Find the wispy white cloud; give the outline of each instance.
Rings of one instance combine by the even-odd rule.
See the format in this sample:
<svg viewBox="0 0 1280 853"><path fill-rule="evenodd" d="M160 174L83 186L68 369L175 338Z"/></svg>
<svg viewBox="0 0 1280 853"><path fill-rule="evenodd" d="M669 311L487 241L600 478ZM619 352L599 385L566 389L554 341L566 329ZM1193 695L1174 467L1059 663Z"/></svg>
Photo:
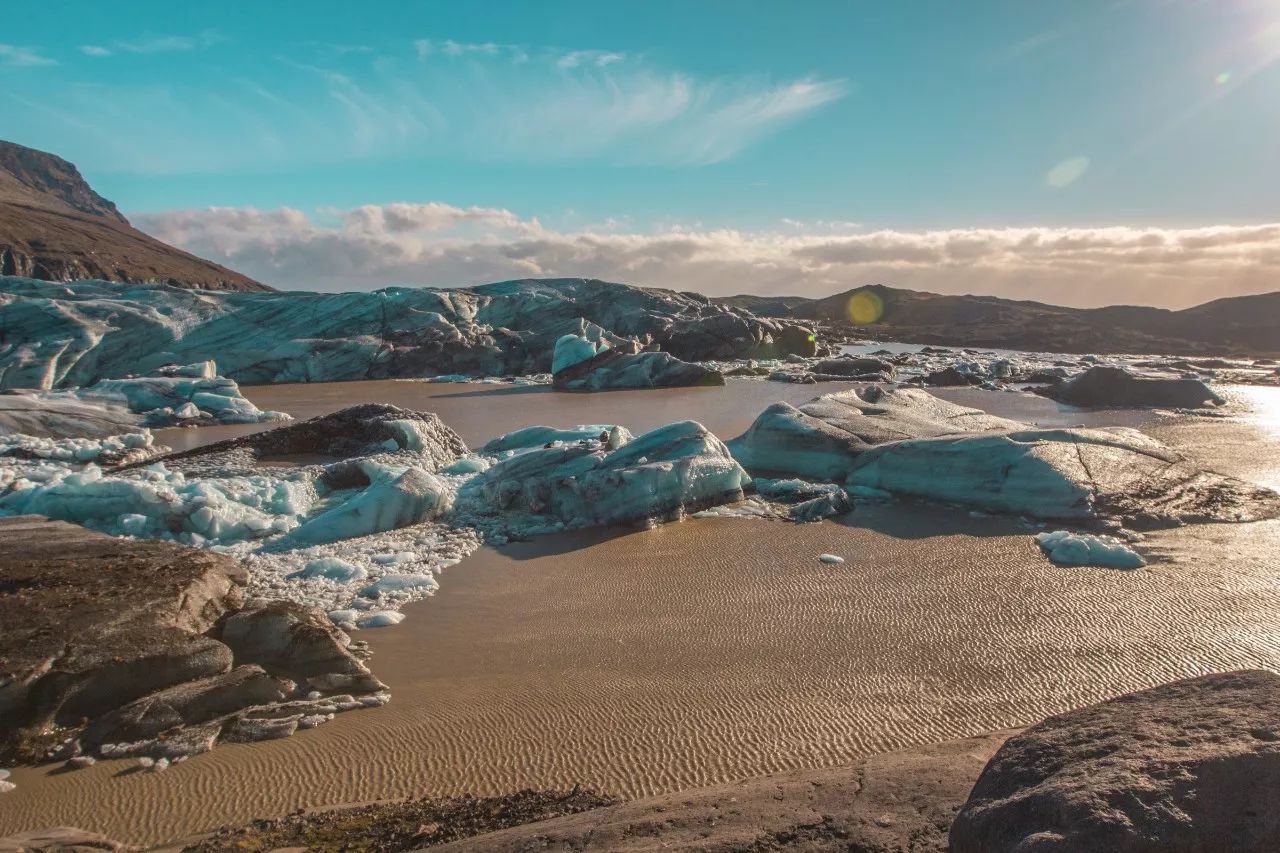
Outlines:
<svg viewBox="0 0 1280 853"><path fill-rule="evenodd" d="M98 58L110 57L119 54L154 54L188 52L206 49L224 40L220 34L213 30L206 30L194 35L165 35L145 34L132 39L124 39L112 41L108 45L96 44L82 45L79 49L85 55Z"/></svg>
<svg viewBox="0 0 1280 853"><path fill-rule="evenodd" d="M43 54L37 49L33 47L0 43L0 65L5 65L13 67L33 67L57 65L56 60Z"/></svg>
<svg viewBox="0 0 1280 853"><path fill-rule="evenodd" d="M762 76L702 77L658 67L641 56L600 49L563 49L482 42L420 40L402 46L399 57L382 49L367 57L362 50L310 49L306 63L293 54L262 58L272 69L241 68L228 82L239 90L187 89L161 82L140 86L67 86L44 98L56 113L78 116L97 131L87 158L71 150L87 167L105 170L159 173L295 167L382 157L437 156L487 163L590 162L600 164L695 165L720 162L845 96L850 88L844 80L811 78L778 81ZM194 49L217 34L198 37L156 37L94 47L107 53Z"/></svg>
<svg viewBox="0 0 1280 853"><path fill-rule="evenodd" d="M1222 296L1272 291L1280 279L1280 224L1186 228L1107 227L1087 228L1025 227L916 231L841 229L839 223L783 222L778 229L758 231L707 228L623 229L615 221L588 228L556 229L504 209L431 203L381 205L308 213L288 208L271 211L223 208L132 216L142 228L169 242L279 286L324 290L365 289L392 284L453 286L520 277L587 276L722 295L747 292L820 296L873 281L942 293L975 292L1085 307L1122 302L1182 307Z"/></svg>

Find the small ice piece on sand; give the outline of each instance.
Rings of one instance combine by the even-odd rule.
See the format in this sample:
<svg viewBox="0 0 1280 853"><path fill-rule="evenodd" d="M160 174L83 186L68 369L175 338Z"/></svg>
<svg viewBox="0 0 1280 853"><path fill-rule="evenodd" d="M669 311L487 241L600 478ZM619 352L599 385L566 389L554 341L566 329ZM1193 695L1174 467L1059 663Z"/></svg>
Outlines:
<svg viewBox="0 0 1280 853"><path fill-rule="evenodd" d="M66 765L69 769L82 769L93 765L97 762L93 756L83 755L75 756L67 760Z"/></svg>
<svg viewBox="0 0 1280 853"><path fill-rule="evenodd" d="M1057 564L1069 566L1096 566L1123 569L1137 569L1146 565L1144 558L1115 537L1095 535L1060 530L1036 534L1035 539L1048 558Z"/></svg>
<svg viewBox="0 0 1280 853"><path fill-rule="evenodd" d="M5 781L11 776L11 772L7 769L0 768L0 781Z"/></svg>
<svg viewBox="0 0 1280 853"><path fill-rule="evenodd" d="M153 772L162 772L168 769L170 765L169 759L162 757L155 761L151 768Z"/></svg>
<svg viewBox="0 0 1280 853"><path fill-rule="evenodd" d="M13 783L5 780L0 780L0 793L6 793L15 790L17 786Z"/></svg>
<svg viewBox="0 0 1280 853"><path fill-rule="evenodd" d="M138 765L145 769L152 769L156 763L154 759L148 756L143 756L138 758Z"/></svg>
<svg viewBox="0 0 1280 853"><path fill-rule="evenodd" d="M845 562L844 558L830 553L824 553L818 556L821 563L834 565L841 564Z"/></svg>
<svg viewBox="0 0 1280 853"><path fill-rule="evenodd" d="M301 571L292 576L303 578L312 578L321 577L337 581L363 580L368 575L367 571L363 568L341 559L334 557L326 557L308 562Z"/></svg>
<svg viewBox="0 0 1280 853"><path fill-rule="evenodd" d="M360 628L370 628L390 626L398 624L405 619L405 614L394 611L378 611L371 612L359 619L358 624Z"/></svg>

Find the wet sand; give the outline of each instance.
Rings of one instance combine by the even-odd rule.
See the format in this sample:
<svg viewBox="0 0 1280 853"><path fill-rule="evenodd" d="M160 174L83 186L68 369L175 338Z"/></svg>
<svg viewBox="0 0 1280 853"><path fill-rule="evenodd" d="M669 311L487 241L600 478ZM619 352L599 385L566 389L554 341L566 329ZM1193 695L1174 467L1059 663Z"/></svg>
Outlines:
<svg viewBox="0 0 1280 853"><path fill-rule="evenodd" d="M1280 522L1192 527L1151 535L1145 547L1154 564L1139 572L1057 568L1042 557L1025 529L1006 519L902 502L810 526L741 519L695 519L642 532L597 531L481 550L445 573L437 596L410 606L402 625L363 632L374 648L373 670L392 687L393 702L384 708L350 712L319 728L276 743L222 746L161 774L133 773L129 762L104 762L74 774L29 767L13 773L18 789L0 799L0 832L70 823L142 844L297 808L419 795L498 794L527 786L564 788L580 782L629 798L782 771L838 765L875 752L1027 724L1055 712L1182 676L1243 667L1280 668ZM573 414L540 418L538 394L471 420L445 412L450 396L431 406L474 443L516 425L618 420L639 429L682 416L744 426L772 398L804 399L829 389L746 382L771 398L668 410L655 391L616 410L618 395L567 398ZM1257 427L1238 423L1111 413L1175 437L1220 438L1208 452L1227 474L1280 467L1275 439ZM986 408L1033 407L1050 417L1084 419L1049 402L989 393ZM817 563L822 551L847 557L843 567Z"/></svg>

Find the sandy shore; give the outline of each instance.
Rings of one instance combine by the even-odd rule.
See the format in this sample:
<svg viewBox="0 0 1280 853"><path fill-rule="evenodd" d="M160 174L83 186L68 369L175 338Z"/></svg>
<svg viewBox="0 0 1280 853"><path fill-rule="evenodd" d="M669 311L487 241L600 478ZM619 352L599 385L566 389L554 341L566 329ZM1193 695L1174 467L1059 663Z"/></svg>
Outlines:
<svg viewBox="0 0 1280 853"><path fill-rule="evenodd" d="M13 773L18 789L0 799L0 833L69 823L143 844L298 808L420 795L501 794L522 787L570 787L578 781L626 797L667 792L782 771L834 766L877 752L1021 725L1116 694L1195 674L1248 667L1280 669L1279 523L1195 527L1153 534L1145 546L1155 562L1142 572L1059 568L1044 559L1016 521L903 502L811 526L742 519L698 519L641 532L602 531L480 551L445 573L439 595L411 606L403 625L365 632L374 649L373 669L394 691L388 707L344 714L319 729L277 742L222 746L161 774L136 773L123 761L71 773L29 767ZM1276 445L1264 433L1239 424L1164 419L1152 431L1224 442L1204 449L1227 474L1276 469ZM528 411L487 416L485 437L519 424L618 420L643 428L636 418L610 417L619 395L570 398L570 405L589 407L553 419ZM750 419L764 404L727 399L722 410L686 411L684 417ZM633 413L670 421L659 395L628 403ZM815 560L825 550L849 561L833 568ZM1042 406L1013 395L990 395L1020 406ZM775 398L786 388L754 382ZM479 414L463 432L482 428Z"/></svg>
<svg viewBox="0 0 1280 853"><path fill-rule="evenodd" d="M405 624L365 634L375 647L374 669L393 689L394 701L385 708L345 714L317 730L274 743L224 746L162 774L130 773L125 762L105 762L75 774L23 768L13 774L19 788L0 802L0 831L69 823L135 842L151 842L294 808L425 794L500 793L526 786L567 787L581 780L623 797L665 792L786 770L836 765L873 752L1019 725L1122 692L1201 672L1247 667L1280 668L1274 553L1280 553L1280 524L1202 528L1152 537L1164 561L1137 573L1055 568L1009 522L929 509L860 512L856 527L831 522L805 526L731 519L698 520L614 538L589 537L484 550L449 571L437 597L412 606ZM814 559L822 550L844 554L847 564L833 569Z"/></svg>

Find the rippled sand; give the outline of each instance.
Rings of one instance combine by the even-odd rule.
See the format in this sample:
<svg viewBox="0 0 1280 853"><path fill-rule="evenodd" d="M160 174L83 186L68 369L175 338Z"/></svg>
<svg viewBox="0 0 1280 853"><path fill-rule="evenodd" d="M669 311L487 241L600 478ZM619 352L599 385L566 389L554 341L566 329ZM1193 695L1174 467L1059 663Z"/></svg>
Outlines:
<svg viewBox="0 0 1280 853"><path fill-rule="evenodd" d="M72 774L25 768L14 773L19 789L0 798L0 831L70 823L143 844L301 807L427 794L500 793L525 786L594 785L625 797L669 791L779 771L845 763L862 754L1030 723L1051 713L1182 676L1241 667L1280 668L1280 523L1186 528L1149 537L1153 566L1139 572L1058 568L1042 557L1027 532L1010 521L903 502L804 527L760 520L704 519L626 534L599 532L482 550L445 573L437 596L409 607L405 624L364 633L375 649L374 669L394 690L390 706L345 714L319 729L271 743L222 746L161 774L134 773L127 762L106 762ZM1149 428L1175 437L1222 438L1214 453L1227 474L1277 465L1276 445L1254 428L1234 423L1161 419ZM588 420L607 420L613 394L571 399ZM508 428L501 420L538 421L528 411L489 418L490 435ZM640 411L633 402L624 423L673 417ZM822 551L841 554L848 563L831 568L815 560ZM741 406L748 421L764 404L752 399ZM1042 406L1011 395L993 395L1015 405ZM550 422L571 423L585 418L577 412ZM756 384L777 396L784 386Z"/></svg>

